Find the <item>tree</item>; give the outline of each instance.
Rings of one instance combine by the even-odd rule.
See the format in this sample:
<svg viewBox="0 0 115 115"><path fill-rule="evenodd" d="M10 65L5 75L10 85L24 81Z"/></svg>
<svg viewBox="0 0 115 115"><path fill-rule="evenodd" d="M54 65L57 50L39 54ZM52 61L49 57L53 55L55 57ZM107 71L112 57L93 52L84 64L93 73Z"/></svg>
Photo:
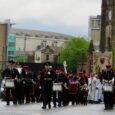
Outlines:
<svg viewBox="0 0 115 115"><path fill-rule="evenodd" d="M16 61L25 62L27 62L27 56L23 55L17 55L16 57Z"/></svg>
<svg viewBox="0 0 115 115"><path fill-rule="evenodd" d="M94 49L93 40L91 40L89 46L88 51L89 63L89 72L90 74L93 70L92 69L93 59L93 55Z"/></svg>
<svg viewBox="0 0 115 115"><path fill-rule="evenodd" d="M89 45L88 52L90 55L93 54L94 49L93 40L91 40Z"/></svg>
<svg viewBox="0 0 115 115"><path fill-rule="evenodd" d="M64 42L63 47L62 45L61 50L58 56L58 63L64 64L63 63L65 59L67 63L67 69L69 70L76 71L76 67L79 66L80 62L81 63L83 64L83 60L84 62L87 56L89 44L90 43L83 38L74 38L68 41Z"/></svg>

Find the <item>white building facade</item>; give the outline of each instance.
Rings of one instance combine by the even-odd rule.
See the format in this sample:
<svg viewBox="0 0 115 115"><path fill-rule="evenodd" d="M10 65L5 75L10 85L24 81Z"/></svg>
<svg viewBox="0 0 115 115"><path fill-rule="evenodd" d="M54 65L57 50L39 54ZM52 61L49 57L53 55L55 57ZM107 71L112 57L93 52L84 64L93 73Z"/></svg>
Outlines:
<svg viewBox="0 0 115 115"><path fill-rule="evenodd" d="M35 56L34 58L36 59L38 58L41 57L43 57L38 60L40 61L36 60L34 61L37 62L41 62L45 61L43 54L42 49L48 47L46 46L50 46L50 48L54 48L51 50L54 50L53 55L56 55L59 48L65 41L69 40L74 37L72 36L71 36L63 34L51 32L41 31L36 30L20 29L16 29L12 28L10 32L11 33L16 34L16 53L17 55L22 54L26 55L27 54L33 55L33 51L34 52ZM36 54L35 54L36 51L38 53ZM50 54L48 53L47 53L45 54ZM37 55L37 58L36 58L36 55ZM53 57L52 58L53 60ZM44 60L41 60L42 59Z"/></svg>
<svg viewBox="0 0 115 115"><path fill-rule="evenodd" d="M88 32L89 30L88 35L89 39L92 40L93 40L93 42L95 50L99 50L100 39L101 25L101 16L99 15L95 16L90 16L89 21L89 27Z"/></svg>

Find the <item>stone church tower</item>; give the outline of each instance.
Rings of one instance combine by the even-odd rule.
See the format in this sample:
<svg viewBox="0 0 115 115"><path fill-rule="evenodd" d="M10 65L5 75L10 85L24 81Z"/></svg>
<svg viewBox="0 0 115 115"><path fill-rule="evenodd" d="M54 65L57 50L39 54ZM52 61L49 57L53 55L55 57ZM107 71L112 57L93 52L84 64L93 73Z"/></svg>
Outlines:
<svg viewBox="0 0 115 115"><path fill-rule="evenodd" d="M115 50L115 0L102 0L101 16L101 36L100 45L100 49L102 52L109 51L113 51L114 48Z"/></svg>

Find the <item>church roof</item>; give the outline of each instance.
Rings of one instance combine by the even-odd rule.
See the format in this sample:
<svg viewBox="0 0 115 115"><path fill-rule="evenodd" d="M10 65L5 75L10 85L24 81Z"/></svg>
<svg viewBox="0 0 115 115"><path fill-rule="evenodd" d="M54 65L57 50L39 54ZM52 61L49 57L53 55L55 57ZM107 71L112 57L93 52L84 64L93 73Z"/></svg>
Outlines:
<svg viewBox="0 0 115 115"><path fill-rule="evenodd" d="M41 52L44 53L54 53L55 52L54 49L53 49L49 46L44 47L46 48L41 49Z"/></svg>

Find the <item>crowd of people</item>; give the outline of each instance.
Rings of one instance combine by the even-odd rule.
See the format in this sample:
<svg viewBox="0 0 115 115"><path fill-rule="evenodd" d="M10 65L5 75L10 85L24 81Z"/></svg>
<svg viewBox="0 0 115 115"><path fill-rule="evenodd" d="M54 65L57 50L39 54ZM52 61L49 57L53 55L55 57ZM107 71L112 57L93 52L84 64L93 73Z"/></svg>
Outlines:
<svg viewBox="0 0 115 115"><path fill-rule="evenodd" d="M112 70L110 65L106 65L106 70L104 70L99 74L94 73L89 75L87 75L85 71L81 71L76 75L75 75L71 72L65 73L63 69L58 67L59 68L53 68L48 61L44 65L44 69L38 72L37 76L31 71L29 66L23 66L22 67L20 63L14 63L14 61L10 61L9 60L7 68L3 71L2 77L6 80L5 86L5 90L6 104L10 106L10 100L12 99L14 105L16 104L20 104L36 102L43 102L43 104L42 109L51 108L51 102L53 103L53 107L58 107L70 105L68 104L71 103L71 105L78 105L80 104L87 105L87 103L97 104L98 103L104 102L105 106L105 109L113 109L114 94L113 90L113 86L115 85L115 75L113 70Z"/></svg>

